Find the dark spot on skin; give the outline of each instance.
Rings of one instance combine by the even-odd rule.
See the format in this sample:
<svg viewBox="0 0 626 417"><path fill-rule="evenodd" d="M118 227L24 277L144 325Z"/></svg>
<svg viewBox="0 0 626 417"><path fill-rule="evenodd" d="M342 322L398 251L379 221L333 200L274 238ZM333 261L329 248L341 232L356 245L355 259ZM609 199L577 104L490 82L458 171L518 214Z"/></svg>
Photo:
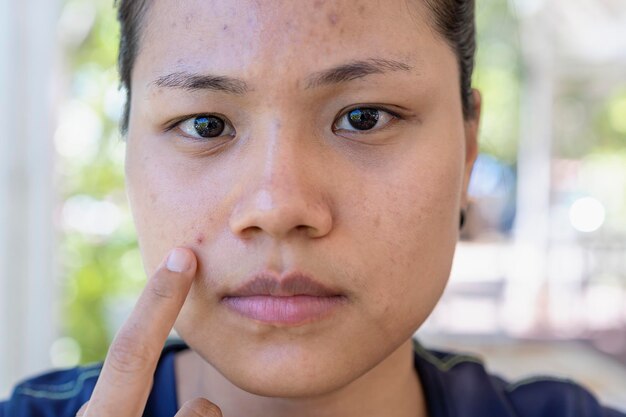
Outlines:
<svg viewBox="0 0 626 417"><path fill-rule="evenodd" d="M331 25L334 26L337 24L338 20L338 15L335 13L331 13L329 14L328 15L328 19Z"/></svg>
<svg viewBox="0 0 626 417"><path fill-rule="evenodd" d="M364 15L365 11L365 7L364 5L360 5L358 9L358 11L361 16Z"/></svg>
<svg viewBox="0 0 626 417"><path fill-rule="evenodd" d="M381 219L380 218L380 214L377 214L375 218L374 219L374 227L377 228L380 226Z"/></svg>
<svg viewBox="0 0 626 417"><path fill-rule="evenodd" d="M201 245L204 241L204 235L201 233L197 235L196 239L196 243L199 245Z"/></svg>
<svg viewBox="0 0 626 417"><path fill-rule="evenodd" d="M314 2L314 6L315 8L319 8L323 6L325 2L324 0L315 0Z"/></svg>
<svg viewBox="0 0 626 417"><path fill-rule="evenodd" d="M225 24L222 29L222 30L226 31L228 29L228 25Z"/></svg>

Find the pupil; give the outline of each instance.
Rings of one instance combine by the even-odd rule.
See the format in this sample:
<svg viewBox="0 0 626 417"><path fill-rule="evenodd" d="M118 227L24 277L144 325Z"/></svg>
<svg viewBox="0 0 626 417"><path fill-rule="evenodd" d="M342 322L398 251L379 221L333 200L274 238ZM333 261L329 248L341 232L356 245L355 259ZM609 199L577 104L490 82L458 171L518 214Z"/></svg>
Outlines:
<svg viewBox="0 0 626 417"><path fill-rule="evenodd" d="M362 109L356 109L351 111L348 116L350 124L357 130L368 130L373 128L377 123L379 119L379 112L377 109L366 108Z"/></svg>
<svg viewBox="0 0 626 417"><path fill-rule="evenodd" d="M218 136L223 132L225 127L224 122L220 118L212 116L204 116L195 118L194 123L194 127L197 133L202 137L214 137Z"/></svg>

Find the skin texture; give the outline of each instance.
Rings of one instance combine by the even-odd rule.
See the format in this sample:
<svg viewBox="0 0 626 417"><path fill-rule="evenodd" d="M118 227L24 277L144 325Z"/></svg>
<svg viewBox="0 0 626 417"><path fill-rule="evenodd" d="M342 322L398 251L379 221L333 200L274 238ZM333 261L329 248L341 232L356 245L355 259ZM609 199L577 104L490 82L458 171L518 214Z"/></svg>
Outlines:
<svg viewBox="0 0 626 417"><path fill-rule="evenodd" d="M433 309L446 285L458 234L459 215L475 157L478 118L466 122L462 116L458 68L453 50L430 28L426 11L403 0L319 1L194 0L182 2L165 0L153 3L145 21L140 51L132 75L132 97L126 162L127 186L146 271L151 276L171 247L186 246L197 255L196 277L174 327L194 351L180 358L178 365L179 403L199 394L218 404L225 416L425 415L419 380L412 368L411 337ZM298 326L270 326L239 316L220 303L222 297L260 271L303 272L345 296L346 302L329 318ZM310 87L310 75L348 61L373 59L397 60L410 67L325 86ZM181 71L241 78L250 88L245 95L155 86L157 78ZM233 125L235 135L205 140L188 137L178 128L169 129L172 121L208 113L221 115ZM346 110L366 104L399 114L383 128L364 133L338 130L336 122Z"/></svg>

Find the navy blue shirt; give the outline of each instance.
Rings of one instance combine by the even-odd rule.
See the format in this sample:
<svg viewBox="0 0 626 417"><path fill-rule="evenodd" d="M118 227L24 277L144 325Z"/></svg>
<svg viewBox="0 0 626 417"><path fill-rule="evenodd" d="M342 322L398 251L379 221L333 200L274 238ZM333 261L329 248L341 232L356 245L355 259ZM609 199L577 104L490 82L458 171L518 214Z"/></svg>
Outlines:
<svg viewBox="0 0 626 417"><path fill-rule="evenodd" d="M570 381L552 378L534 378L512 383L487 373L481 361L474 357L425 349L415 340L414 347L414 364L423 386L429 417L626 417L624 413L601 406L592 394L580 386ZM48 373L25 381L16 386L11 397L6 402L0 402L0 417L74 417L81 406L89 400L101 369L102 363ZM143 417L173 417L178 409L174 369L175 353L188 348L182 341L167 341L155 372L154 383Z"/></svg>

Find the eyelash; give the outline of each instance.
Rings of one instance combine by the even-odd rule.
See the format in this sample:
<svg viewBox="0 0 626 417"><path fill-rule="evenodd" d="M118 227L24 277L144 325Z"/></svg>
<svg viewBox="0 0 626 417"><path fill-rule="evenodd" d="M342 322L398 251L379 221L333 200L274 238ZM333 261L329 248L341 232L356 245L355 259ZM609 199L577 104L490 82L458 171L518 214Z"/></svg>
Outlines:
<svg viewBox="0 0 626 417"><path fill-rule="evenodd" d="M375 133L385 129L399 120L404 119L401 115L382 106L367 104L363 104L353 106L342 112L333 122L331 129L333 133L340 132L345 132L354 135L363 135ZM390 118L382 127L376 127L376 124L372 129L364 130L353 129L353 130L336 128L339 122L355 110L375 110L381 113L387 114ZM226 136L233 137L236 135L235 129L231 122L224 116L220 114L210 113L199 113L181 117L171 122L165 127L164 131L169 132L179 127L185 122L202 117L215 117L220 119L233 130L234 134L230 135L221 135L209 138L200 138L191 136L181 131L182 135L195 141L202 139L208 140L215 139ZM379 119L376 120L378 124Z"/></svg>
<svg viewBox="0 0 626 417"><path fill-rule="evenodd" d="M350 134L363 135L372 134L385 129L396 122L404 118L396 112L390 110L383 106L372 104L362 104L353 106L342 112L338 118L333 122L332 129L334 133L339 131L346 132ZM356 110L375 110L381 113L384 113L390 116L390 120L381 127L374 126L372 129L364 130L353 129L355 130L339 129L335 128L340 121L351 113Z"/></svg>
<svg viewBox="0 0 626 417"><path fill-rule="evenodd" d="M200 138L189 135L180 130L180 134L192 140L197 141L201 139L209 140L210 139L216 139L222 137L234 137L236 133L234 127L227 117L220 114L210 113L200 113L196 114L188 115L178 118L165 126L164 132L169 132L175 129L180 127L183 123L203 117L214 117L219 119L223 121L226 129L228 126L234 133L226 135L221 134L218 136L206 138Z"/></svg>

